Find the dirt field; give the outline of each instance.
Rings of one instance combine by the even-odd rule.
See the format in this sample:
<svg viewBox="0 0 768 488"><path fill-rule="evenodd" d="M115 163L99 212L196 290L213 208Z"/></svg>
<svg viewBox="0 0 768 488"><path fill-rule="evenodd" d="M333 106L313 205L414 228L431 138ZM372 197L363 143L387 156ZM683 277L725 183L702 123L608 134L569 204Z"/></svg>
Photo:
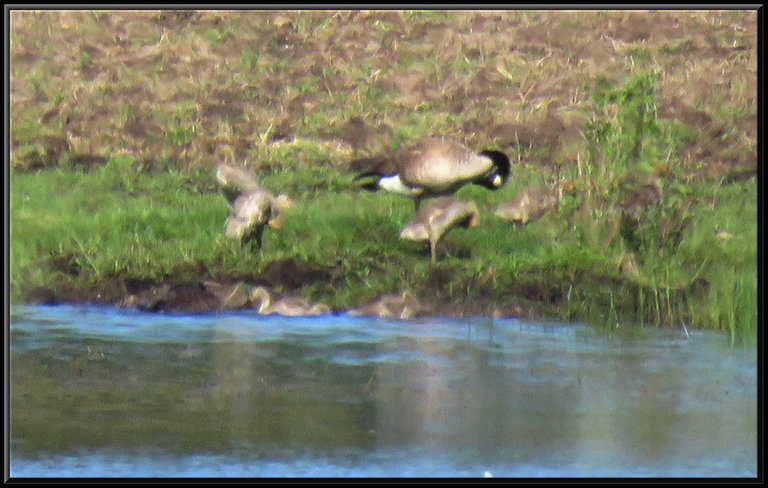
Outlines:
<svg viewBox="0 0 768 488"><path fill-rule="evenodd" d="M260 147L300 140L313 141L322 155L311 159L333 163L360 152L371 152L428 133L451 136L479 145L494 143L505 148L540 148L531 155L519 150L520 161L574 163L582 149L579 131L590 111L590 90L599 79L617 84L636 73L657 72L658 117L677 121L696 132L682 152L681 165L693 172L706 168L706 176L718 179L735 166L748 172L756 167L756 13L740 11L449 11L411 12L389 11L164 11L12 11L11 16L11 144L13 168L23 170L65 163L86 165L103 161L116 152L132 154L147 167L207 167L221 160L239 161L260 155Z"/></svg>

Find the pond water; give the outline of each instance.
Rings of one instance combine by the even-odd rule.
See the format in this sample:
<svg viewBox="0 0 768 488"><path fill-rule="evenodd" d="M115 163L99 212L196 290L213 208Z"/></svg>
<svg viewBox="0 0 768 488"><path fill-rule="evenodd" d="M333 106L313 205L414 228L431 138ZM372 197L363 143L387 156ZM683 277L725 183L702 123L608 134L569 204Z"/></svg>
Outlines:
<svg viewBox="0 0 768 488"><path fill-rule="evenodd" d="M731 346L721 334L636 328L606 332L585 326L527 323L511 319L432 319L401 321L341 316L310 318L263 317L249 313L178 315L78 306L12 306L10 317L10 473L12 477L701 477L757 477L757 348Z"/></svg>

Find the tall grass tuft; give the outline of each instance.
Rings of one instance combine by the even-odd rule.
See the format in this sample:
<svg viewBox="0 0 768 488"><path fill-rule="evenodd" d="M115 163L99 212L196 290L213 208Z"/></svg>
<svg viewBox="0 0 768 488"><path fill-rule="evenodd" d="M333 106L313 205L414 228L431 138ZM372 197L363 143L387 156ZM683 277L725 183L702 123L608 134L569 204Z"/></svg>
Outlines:
<svg viewBox="0 0 768 488"><path fill-rule="evenodd" d="M583 129L587 150L580 186L589 190L583 193L577 225L586 231L582 236L584 245L593 247L611 233L611 226L632 227L606 247L606 264L615 263L618 290L625 290L608 298L611 310L617 313L609 321L627 319L639 322L678 327L704 325L728 331L733 341L754 336L756 324L756 217L754 181L747 181L723 187L704 184L694 185L684 178L679 167L679 149L690 134L678 125L657 118L654 88L655 75L641 75L628 80L624 86L613 86L605 80L598 80L592 95L593 115ZM658 178L663 197L658 204L644 209L639 222L627 222L618 204L639 184Z"/></svg>

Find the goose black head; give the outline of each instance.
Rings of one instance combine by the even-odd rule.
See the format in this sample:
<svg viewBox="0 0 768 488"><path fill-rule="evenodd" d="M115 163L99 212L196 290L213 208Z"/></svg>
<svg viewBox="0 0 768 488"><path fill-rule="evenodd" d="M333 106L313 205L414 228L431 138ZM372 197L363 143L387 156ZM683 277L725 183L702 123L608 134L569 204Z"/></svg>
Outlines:
<svg viewBox="0 0 768 488"><path fill-rule="evenodd" d="M510 161L506 154L500 151L492 150L483 150L480 154L489 158L492 160L494 168L491 173L477 181L476 183L491 190L496 190L505 185L510 175L511 167Z"/></svg>

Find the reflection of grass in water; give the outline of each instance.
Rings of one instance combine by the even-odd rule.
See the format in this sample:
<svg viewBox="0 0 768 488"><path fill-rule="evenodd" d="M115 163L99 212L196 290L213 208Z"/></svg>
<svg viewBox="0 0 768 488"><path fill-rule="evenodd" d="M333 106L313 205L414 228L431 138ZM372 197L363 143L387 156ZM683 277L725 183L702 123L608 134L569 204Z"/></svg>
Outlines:
<svg viewBox="0 0 768 488"><path fill-rule="evenodd" d="M72 450L110 449L118 451L161 449L165 452L237 451L250 445L264 450L272 446L288 447L291 442L302 448L367 447L375 420L361 391L372 375L372 365L350 367L308 359L312 348L294 343L280 342L262 345L269 354L254 355L253 345L244 343L208 342L190 347L184 344L123 344L106 341L77 341L58 348L54 357L37 350L14 355L12 381L14 393L11 400L13 437L15 454L50 452L66 453Z"/></svg>
<svg viewBox="0 0 768 488"><path fill-rule="evenodd" d="M205 320L202 331L187 317L176 317L171 328L192 326L178 338L159 332L166 339L132 342L114 337L98 339L63 333L28 348L14 348L11 372L11 427L14 456L37 457L103 452L107 455L210 454L258 459L315 451L322 456L340 449L363 454L398 447L454 446L458 455L467 441L492 449L501 461L518 452L541 452L541 438L581 445L587 424L599 447L607 436L648 459L678 459L680 433L698 443L697 452L723 453L723 446L743 446L727 459L740 459L744 445L754 445L754 371L748 348L727 350L713 337L700 336L685 344L685 354L680 355L680 335L653 334L633 327L625 341L604 340L593 331L506 324L426 321L398 326L360 319L360 336L334 323L335 319L317 319L318 330L298 332L288 320L257 319L239 323L234 330ZM140 314L127 320L131 323L164 327L152 317ZM724 359L724 367L711 370L710 359ZM523 414L504 418L514 408ZM253 328L244 338L241 327Z"/></svg>

